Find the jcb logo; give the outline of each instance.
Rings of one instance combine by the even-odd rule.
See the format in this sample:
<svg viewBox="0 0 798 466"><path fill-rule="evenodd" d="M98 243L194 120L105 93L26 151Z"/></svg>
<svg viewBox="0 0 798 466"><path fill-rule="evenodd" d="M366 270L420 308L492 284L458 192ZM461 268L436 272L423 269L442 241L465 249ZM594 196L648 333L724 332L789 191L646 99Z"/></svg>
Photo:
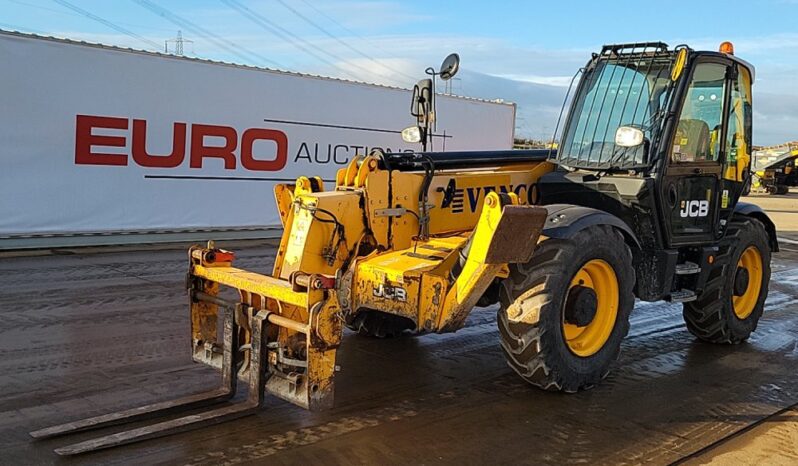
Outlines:
<svg viewBox="0 0 798 466"><path fill-rule="evenodd" d="M691 217L704 217L708 215L709 209L709 201L705 200L690 200L688 201L681 201L681 208L680 215L682 218Z"/></svg>
<svg viewBox="0 0 798 466"><path fill-rule="evenodd" d="M403 302L405 302L407 298L407 294L405 289L400 287L393 287L389 285L381 284L373 289L373 296Z"/></svg>

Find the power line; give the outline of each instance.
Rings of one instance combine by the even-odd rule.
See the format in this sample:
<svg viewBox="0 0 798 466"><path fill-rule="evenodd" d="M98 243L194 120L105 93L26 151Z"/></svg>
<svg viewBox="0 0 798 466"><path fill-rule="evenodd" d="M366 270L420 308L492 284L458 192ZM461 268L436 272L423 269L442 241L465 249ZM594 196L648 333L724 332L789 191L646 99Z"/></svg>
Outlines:
<svg viewBox="0 0 798 466"><path fill-rule="evenodd" d="M260 25L265 29L304 51L315 58L344 73L356 80L360 80L362 78L335 64L320 56L316 52L320 52L336 60L345 62L346 60L307 41L281 26L242 4L236 0L221 0L222 2L235 9L246 17ZM373 72L355 63L350 63L351 66L360 70L365 73Z"/></svg>
<svg viewBox="0 0 798 466"><path fill-rule="evenodd" d="M55 8L51 8L44 6L20 0L5 0L8 2L53 13L64 16L77 17L83 17L83 15ZM141 29L156 31L172 31L172 29L153 27L121 21L116 21L116 24Z"/></svg>
<svg viewBox="0 0 798 466"><path fill-rule="evenodd" d="M339 71L340 72L354 79L358 79L358 77L316 53L311 49L315 49L320 52L325 52L314 45L308 43L294 34L251 9L234 0L221 0L223 3L232 8L242 15L271 33L285 40L306 53Z"/></svg>
<svg viewBox="0 0 798 466"><path fill-rule="evenodd" d="M356 48L341 38L333 34L282 0L277 0L277 2L297 16L327 36L336 41L353 52L368 60L373 63L386 69L390 72L395 72L411 79L416 79L413 77L405 74L399 71L391 69L391 68Z"/></svg>
<svg viewBox="0 0 798 466"><path fill-rule="evenodd" d="M48 8L48 7L26 2L19 0L5 0L9 2L29 7L51 12L56 13L60 15L78 17L83 16L83 15L67 12L59 9L53 8Z"/></svg>
<svg viewBox="0 0 798 466"><path fill-rule="evenodd" d="M363 36L345 26L338 21L336 19L325 13L310 2L306 0L300 0L304 4L312 9L317 13L336 25L340 28L353 36L357 37L361 39L365 39ZM385 53L390 53L380 47L376 44L370 42L371 45Z"/></svg>
<svg viewBox="0 0 798 466"><path fill-rule="evenodd" d="M400 59L404 58L397 55L387 50L374 41L370 40L357 32L347 27L333 17L327 14L312 3L307 0L299 0L320 15L339 27L340 29L370 45L391 58ZM404 74L403 75L415 80L418 78Z"/></svg>
<svg viewBox="0 0 798 466"><path fill-rule="evenodd" d="M202 27L148 0L132 0L135 2L159 16L175 24L191 31L195 34L204 38L219 47L247 62L253 62L253 57L263 62L269 63L278 68L286 68L277 62L255 52L250 51L230 41L225 39Z"/></svg>
<svg viewBox="0 0 798 466"><path fill-rule="evenodd" d="M151 45L155 50L159 50L161 45L136 33L92 13L76 6L65 0L51 0L67 8L117 31Z"/></svg>
<svg viewBox="0 0 798 466"><path fill-rule="evenodd" d="M246 49L230 41L225 39L202 27L148 0L133 0L134 2L167 20L192 32L196 35L203 37L223 49L247 62L251 62L253 56L262 62L268 63L278 68L288 69L279 63L260 54ZM159 50L161 45L158 45Z"/></svg>

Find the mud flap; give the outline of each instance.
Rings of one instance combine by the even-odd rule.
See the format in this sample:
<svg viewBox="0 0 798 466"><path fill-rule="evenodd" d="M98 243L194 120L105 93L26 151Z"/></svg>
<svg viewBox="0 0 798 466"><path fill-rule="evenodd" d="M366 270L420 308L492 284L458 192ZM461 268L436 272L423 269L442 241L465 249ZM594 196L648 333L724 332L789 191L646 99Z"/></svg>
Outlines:
<svg viewBox="0 0 798 466"><path fill-rule="evenodd" d="M530 261L534 252L545 221L548 214L546 208L524 205L505 205L499 223L496 227L489 247L485 257L485 262L489 264L524 263Z"/></svg>

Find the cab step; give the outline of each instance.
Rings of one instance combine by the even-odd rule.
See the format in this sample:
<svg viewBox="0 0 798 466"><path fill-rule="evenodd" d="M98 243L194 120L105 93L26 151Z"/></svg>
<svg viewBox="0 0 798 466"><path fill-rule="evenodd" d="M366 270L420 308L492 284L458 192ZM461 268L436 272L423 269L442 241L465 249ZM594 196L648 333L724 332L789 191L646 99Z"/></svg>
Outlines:
<svg viewBox="0 0 798 466"><path fill-rule="evenodd" d="M670 296L670 302L679 303L689 302L693 301L697 299L697 295L693 290L682 289L677 291L672 292Z"/></svg>
<svg viewBox="0 0 798 466"><path fill-rule="evenodd" d="M686 262L676 265L675 274L678 275L687 275L696 274L701 272L701 267L697 264L693 262L686 261Z"/></svg>

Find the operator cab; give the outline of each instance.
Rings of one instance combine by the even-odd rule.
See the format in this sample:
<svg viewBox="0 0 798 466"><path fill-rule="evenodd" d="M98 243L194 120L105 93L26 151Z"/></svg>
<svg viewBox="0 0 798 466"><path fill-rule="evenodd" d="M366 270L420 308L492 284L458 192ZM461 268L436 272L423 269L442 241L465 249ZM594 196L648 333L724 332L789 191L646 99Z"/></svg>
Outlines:
<svg viewBox="0 0 798 466"><path fill-rule="evenodd" d="M719 238L749 180L751 136L751 87L755 73L751 65L735 57L730 43L723 43L720 52L697 52L683 45L670 50L665 43L607 44L584 68L566 119L556 159L559 169L541 180L542 204L565 203L581 205L613 213L633 228L641 242L658 249L712 242Z"/></svg>
<svg viewBox="0 0 798 466"><path fill-rule="evenodd" d="M608 44L580 70L582 75L571 102L554 162L559 168L538 180L542 205L567 204L595 209L614 217L635 247L638 276L648 275L652 280L638 281L637 297L653 300L669 295L673 290L646 284L667 283L679 267L707 260L717 249L717 242L723 238L740 199L750 183L753 66L734 56L731 43L723 43L719 52L695 51L684 45L670 50L665 43ZM700 278L690 287L698 291L702 282Z"/></svg>

